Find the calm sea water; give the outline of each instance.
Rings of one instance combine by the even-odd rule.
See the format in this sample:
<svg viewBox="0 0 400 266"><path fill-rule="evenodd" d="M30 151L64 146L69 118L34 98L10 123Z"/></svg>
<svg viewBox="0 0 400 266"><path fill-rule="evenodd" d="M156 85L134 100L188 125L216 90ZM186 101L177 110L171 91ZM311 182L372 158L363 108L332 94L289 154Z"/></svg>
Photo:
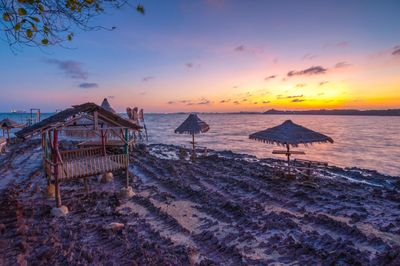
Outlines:
<svg viewBox="0 0 400 266"><path fill-rule="evenodd" d="M260 157L269 157L284 158L280 156L272 155L272 150L278 147L258 142L248 139L248 135L257 131L278 125L288 119L309 128L327 135L334 139L334 144L315 144L307 147L299 146L298 150L306 151L306 155L299 155L294 158L326 161L337 166L348 167L354 166L362 168L373 169L386 174L400 176L400 117L377 117L355 116L300 116L266 115L214 114L200 114L199 117L207 122L211 128L209 132L197 136L196 141L202 146L218 150L231 150L235 152L251 154ZM190 136L175 134L174 130L188 116L184 114L148 114L145 118L151 143L162 143L189 146ZM24 122L29 115L13 114L0 114L0 118L9 117L18 122ZM47 117L46 113L42 117Z"/></svg>

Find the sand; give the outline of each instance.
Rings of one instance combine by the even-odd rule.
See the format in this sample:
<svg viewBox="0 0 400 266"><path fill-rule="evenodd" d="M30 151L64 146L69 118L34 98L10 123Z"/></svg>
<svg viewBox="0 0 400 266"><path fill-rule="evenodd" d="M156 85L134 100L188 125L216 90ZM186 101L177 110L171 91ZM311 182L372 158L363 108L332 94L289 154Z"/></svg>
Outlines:
<svg viewBox="0 0 400 266"><path fill-rule="evenodd" d="M95 176L89 180L90 192L88 196L81 181L62 183L62 200L69 210L67 217L54 218L50 213L55 201L45 195L46 182L41 167L40 141L30 141L15 146L0 158L0 265L28 264L33 265L63 264L116 265L294 265L400 265L400 194L399 177L386 176L370 170L330 167L320 172L314 181L320 188L315 188L302 184L301 180L282 179L276 172L275 166L282 163L274 159L259 160L252 156L223 152L210 152L209 156L192 162L188 160L178 160L178 147L163 145L151 145L148 151L137 151L131 154L130 182L136 195L129 199L119 198L119 192L124 183L124 173L115 173L113 182L105 184L98 182Z"/></svg>

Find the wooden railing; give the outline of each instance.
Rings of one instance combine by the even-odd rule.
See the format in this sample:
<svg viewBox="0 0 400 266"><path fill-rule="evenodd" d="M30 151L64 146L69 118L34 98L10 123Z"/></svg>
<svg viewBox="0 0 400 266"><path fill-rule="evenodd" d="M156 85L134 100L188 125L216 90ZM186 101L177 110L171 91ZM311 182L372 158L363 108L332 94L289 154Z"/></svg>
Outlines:
<svg viewBox="0 0 400 266"><path fill-rule="evenodd" d="M101 156L102 154L102 148L100 147L94 147L89 148L85 148L72 150L61 151L60 154L63 161L78 160L76 159L80 160L82 158L90 157L94 157Z"/></svg>
<svg viewBox="0 0 400 266"><path fill-rule="evenodd" d="M121 169L127 169L129 162L129 158L127 154L120 154L116 155L111 155L96 157L90 157L82 158L77 160L69 161L65 161L59 165L60 180L64 180L68 179L85 177L90 176L96 175Z"/></svg>

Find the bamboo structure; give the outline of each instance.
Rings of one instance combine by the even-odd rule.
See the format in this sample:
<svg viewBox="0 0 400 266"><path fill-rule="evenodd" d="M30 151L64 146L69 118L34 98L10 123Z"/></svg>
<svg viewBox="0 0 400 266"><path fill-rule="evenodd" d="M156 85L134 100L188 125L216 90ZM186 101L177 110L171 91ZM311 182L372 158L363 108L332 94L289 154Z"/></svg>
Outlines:
<svg viewBox="0 0 400 266"><path fill-rule="evenodd" d="M92 103L86 103L63 111L56 114L16 133L19 138L26 138L34 135L40 133L42 138L43 158L43 165L47 179L49 184L54 182L56 207L60 207L62 203L60 189L60 183L75 179L83 179L85 186L85 190L88 191L88 177L123 169L126 173L126 186L129 186L129 144L132 143L130 131L139 131L141 128L127 120L120 117L118 115ZM59 134L63 132L81 132L77 135L86 136L94 136L101 139L93 141L101 145L87 145L83 148L78 145L76 149L64 150L60 150L59 143ZM120 150L117 149L107 150L108 132L113 132L113 135L117 136L123 144ZM83 133L87 131L92 134ZM71 136L76 134L65 134ZM88 120L92 121L90 124Z"/></svg>

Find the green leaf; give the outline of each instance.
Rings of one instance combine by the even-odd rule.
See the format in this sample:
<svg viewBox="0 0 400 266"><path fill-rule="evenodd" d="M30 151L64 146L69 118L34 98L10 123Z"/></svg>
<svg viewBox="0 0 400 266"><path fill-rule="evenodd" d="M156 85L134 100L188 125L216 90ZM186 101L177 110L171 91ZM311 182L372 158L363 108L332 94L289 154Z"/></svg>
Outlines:
<svg viewBox="0 0 400 266"><path fill-rule="evenodd" d="M74 33L71 33L67 35L67 40L70 41L72 40L73 34Z"/></svg>
<svg viewBox="0 0 400 266"><path fill-rule="evenodd" d="M34 21L38 23L40 22L40 19L37 17L31 17L33 16L29 17Z"/></svg>
<svg viewBox="0 0 400 266"><path fill-rule="evenodd" d="M44 6L42 4L38 4L38 8L41 14L42 13L44 12Z"/></svg>
<svg viewBox="0 0 400 266"><path fill-rule="evenodd" d="M14 27L15 32L16 31L19 31L21 28L21 23L17 23Z"/></svg>
<svg viewBox="0 0 400 266"><path fill-rule="evenodd" d="M32 30L31 29L27 29L26 31L26 35L30 40L32 38L33 34Z"/></svg>
<svg viewBox="0 0 400 266"><path fill-rule="evenodd" d="M4 13L3 16L3 20L6 21L10 21L11 17L9 13Z"/></svg>
<svg viewBox="0 0 400 266"><path fill-rule="evenodd" d="M41 43L44 45L47 45L49 43L48 39L42 39Z"/></svg>
<svg viewBox="0 0 400 266"><path fill-rule="evenodd" d="M138 6L137 4L136 11L144 15L145 14L145 10L143 6L139 4Z"/></svg>
<svg viewBox="0 0 400 266"><path fill-rule="evenodd" d="M27 13L26 9L22 8L19 8L18 11L18 15L23 16L25 16Z"/></svg>

